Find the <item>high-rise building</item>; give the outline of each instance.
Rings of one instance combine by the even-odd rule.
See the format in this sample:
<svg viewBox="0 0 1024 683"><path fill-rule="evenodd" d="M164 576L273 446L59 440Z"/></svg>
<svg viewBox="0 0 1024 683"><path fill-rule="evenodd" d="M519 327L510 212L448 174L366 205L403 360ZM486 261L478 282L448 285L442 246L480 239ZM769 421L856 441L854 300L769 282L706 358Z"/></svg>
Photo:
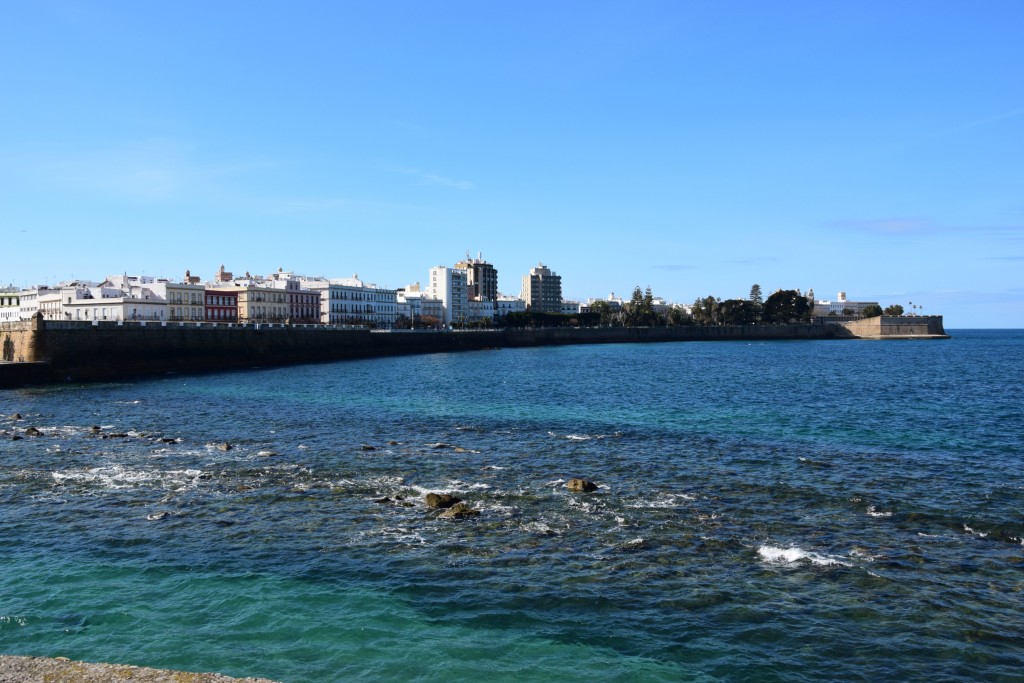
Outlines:
<svg viewBox="0 0 1024 683"><path fill-rule="evenodd" d="M467 274L467 295L469 300L491 302L496 305L498 294L498 272L493 265L483 260L479 252L477 259L470 259L467 252L467 258L455 264L455 268L465 270Z"/></svg>
<svg viewBox="0 0 1024 683"><path fill-rule="evenodd" d="M559 313L561 309L562 294L561 277L540 262L537 267L532 268L529 273L522 278L522 298L526 302L527 310L542 312Z"/></svg>
<svg viewBox="0 0 1024 683"><path fill-rule="evenodd" d="M448 268L442 265L430 269L427 291L431 297L442 301L444 309L444 315L443 322L446 324L454 322L466 322L469 316L468 305L467 272L460 268Z"/></svg>

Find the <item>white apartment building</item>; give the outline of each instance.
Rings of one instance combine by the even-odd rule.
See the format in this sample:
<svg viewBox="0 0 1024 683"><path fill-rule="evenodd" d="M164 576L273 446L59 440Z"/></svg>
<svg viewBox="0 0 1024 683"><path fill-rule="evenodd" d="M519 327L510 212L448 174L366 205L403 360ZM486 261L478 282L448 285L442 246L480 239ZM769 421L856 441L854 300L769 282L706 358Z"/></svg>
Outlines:
<svg viewBox="0 0 1024 683"><path fill-rule="evenodd" d="M30 320L39 312L43 313L44 318L48 320L66 320L63 310L61 293L63 289L69 287L75 288L93 286L99 283L91 282L67 281L53 287L42 285L28 289L24 289L19 292L19 319L24 320ZM73 297L78 295L72 291Z"/></svg>
<svg viewBox="0 0 1024 683"><path fill-rule="evenodd" d="M380 328L392 328L397 318L399 309L396 290L379 287L375 284L363 282L355 275L350 278L298 277L299 282L307 289L319 291L321 296L321 321L326 324L339 325L369 325Z"/></svg>
<svg viewBox="0 0 1024 683"><path fill-rule="evenodd" d="M432 297L441 301L443 306L443 315L442 320L446 325L455 322L465 322L469 320L467 271L457 268L450 268L440 265L430 269L427 289L427 293Z"/></svg>
<svg viewBox="0 0 1024 683"><path fill-rule="evenodd" d="M561 303L560 313L568 315L575 315L581 313L581 305L579 301L569 300L563 300Z"/></svg>
<svg viewBox="0 0 1024 683"><path fill-rule="evenodd" d="M165 300L154 293L150 287L154 279L143 276L133 277L117 276L92 287L76 283L60 289L59 305L64 319L79 321L165 321L167 317L167 305ZM40 308L46 316L48 299L40 295Z"/></svg>
<svg viewBox="0 0 1024 683"><path fill-rule="evenodd" d="M20 302L20 290L14 287L0 289L0 323L16 322L21 319Z"/></svg>
<svg viewBox="0 0 1024 683"><path fill-rule="evenodd" d="M526 303L522 298L510 296L499 295L497 302L497 313L498 317L504 317L510 313L526 312Z"/></svg>
<svg viewBox="0 0 1024 683"><path fill-rule="evenodd" d="M836 301L819 300L815 301L814 299L813 288L808 293L808 297L813 303L812 316L844 315L844 311L851 311L850 315L862 315L864 309L871 305L878 305L878 302L869 301L861 302L851 301L847 300L846 293L842 291L838 292Z"/></svg>
<svg viewBox="0 0 1024 683"><path fill-rule="evenodd" d="M469 300L467 303L467 322L475 323L492 322L495 318L495 302L491 300Z"/></svg>
<svg viewBox="0 0 1024 683"><path fill-rule="evenodd" d="M435 320L439 322L443 321L444 309L443 302L420 290L419 282L397 290L398 313L405 316L415 325L420 325L426 320Z"/></svg>

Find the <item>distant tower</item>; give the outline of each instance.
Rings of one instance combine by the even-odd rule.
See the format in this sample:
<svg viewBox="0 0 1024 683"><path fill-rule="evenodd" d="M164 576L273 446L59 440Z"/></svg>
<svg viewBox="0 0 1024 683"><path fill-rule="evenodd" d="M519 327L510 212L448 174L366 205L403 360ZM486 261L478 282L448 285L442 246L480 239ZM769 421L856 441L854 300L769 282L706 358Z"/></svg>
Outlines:
<svg viewBox="0 0 1024 683"><path fill-rule="evenodd" d="M482 259L482 252L478 252L478 258L471 260L469 251L467 251L466 259L455 264L455 268L466 271L468 300L492 302L496 308L498 295L498 272L496 268Z"/></svg>
<svg viewBox="0 0 1024 683"><path fill-rule="evenodd" d="M529 273L523 276L521 295L527 306L528 310L557 313L561 311L562 292L561 277L540 262L537 267L531 269Z"/></svg>

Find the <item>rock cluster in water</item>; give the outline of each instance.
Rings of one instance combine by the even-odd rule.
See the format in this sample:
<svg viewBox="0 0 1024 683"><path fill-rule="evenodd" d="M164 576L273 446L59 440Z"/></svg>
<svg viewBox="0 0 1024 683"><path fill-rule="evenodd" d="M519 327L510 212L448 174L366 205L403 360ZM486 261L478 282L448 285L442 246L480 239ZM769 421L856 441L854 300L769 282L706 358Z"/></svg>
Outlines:
<svg viewBox="0 0 1024 683"><path fill-rule="evenodd" d="M427 507L431 508L446 509L462 502L461 499L451 494L441 493L427 493L424 498Z"/></svg>
<svg viewBox="0 0 1024 683"><path fill-rule="evenodd" d="M423 497L428 508L439 509L443 510L438 516L438 518L451 519L463 519L476 516L480 514L479 510L473 508L459 498L451 494L441 493L428 493Z"/></svg>
<svg viewBox="0 0 1024 683"><path fill-rule="evenodd" d="M581 478L570 478L566 484L566 488L574 492L593 492L598 490L598 486L591 481Z"/></svg>

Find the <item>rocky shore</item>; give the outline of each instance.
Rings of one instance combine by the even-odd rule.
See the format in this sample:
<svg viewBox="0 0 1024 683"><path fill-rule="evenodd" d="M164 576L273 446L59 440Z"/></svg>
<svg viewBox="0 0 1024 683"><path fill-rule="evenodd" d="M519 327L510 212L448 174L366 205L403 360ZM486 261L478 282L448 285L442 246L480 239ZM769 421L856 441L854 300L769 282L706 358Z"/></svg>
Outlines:
<svg viewBox="0 0 1024 683"><path fill-rule="evenodd" d="M98 663L86 663L57 658L0 655L0 681L5 683L104 683L129 680L133 683L275 683L267 678L235 678L213 673L198 673L155 669L135 666Z"/></svg>

